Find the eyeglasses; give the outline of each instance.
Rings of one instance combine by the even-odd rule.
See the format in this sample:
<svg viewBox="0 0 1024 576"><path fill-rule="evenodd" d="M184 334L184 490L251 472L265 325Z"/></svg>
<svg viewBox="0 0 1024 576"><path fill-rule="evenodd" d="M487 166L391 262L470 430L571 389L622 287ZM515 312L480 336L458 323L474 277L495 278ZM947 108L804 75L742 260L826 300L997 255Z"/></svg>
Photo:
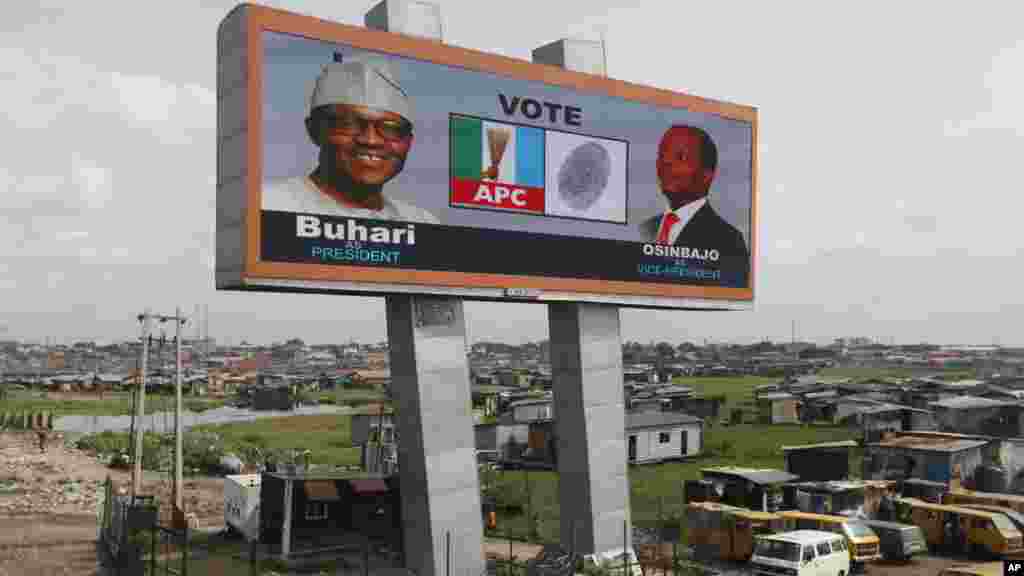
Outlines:
<svg viewBox="0 0 1024 576"><path fill-rule="evenodd" d="M326 114L326 124L329 130L350 136L354 136L365 133L368 127L372 125L377 133L386 140L397 141L409 137L412 133L412 124L404 120L380 119L372 119L350 113Z"/></svg>

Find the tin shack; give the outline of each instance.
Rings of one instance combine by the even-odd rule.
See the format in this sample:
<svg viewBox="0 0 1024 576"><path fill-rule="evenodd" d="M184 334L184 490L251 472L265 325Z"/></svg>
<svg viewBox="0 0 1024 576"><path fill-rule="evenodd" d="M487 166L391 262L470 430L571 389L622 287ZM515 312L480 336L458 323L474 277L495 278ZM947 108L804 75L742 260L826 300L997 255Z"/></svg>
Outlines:
<svg viewBox="0 0 1024 576"><path fill-rule="evenodd" d="M805 481L817 481L844 480L849 477L851 451L858 445L854 440L782 447L785 460L785 471L795 475Z"/></svg>
<svg viewBox="0 0 1024 576"><path fill-rule="evenodd" d="M881 480L901 480L909 478L916 478L945 483L949 483L954 478L954 469L958 470L959 478L965 481L972 478L976 469L983 464L986 450L992 441L955 435L925 434L919 435L888 435L877 443L867 444L864 451L863 478Z"/></svg>
<svg viewBox="0 0 1024 576"><path fill-rule="evenodd" d="M796 475L783 471L771 469L759 469L731 467L701 469L702 479L713 484L714 492L721 495L721 502L734 506L767 512L774 512L780 509L783 502L782 485L799 479Z"/></svg>
<svg viewBox="0 0 1024 576"><path fill-rule="evenodd" d="M323 473L285 470L280 472L264 472L261 477L259 524L260 542L268 546L271 552L286 561L297 554L310 553L329 548L362 543L366 538L397 553L401 550L401 526L398 476L383 477L359 473Z"/></svg>

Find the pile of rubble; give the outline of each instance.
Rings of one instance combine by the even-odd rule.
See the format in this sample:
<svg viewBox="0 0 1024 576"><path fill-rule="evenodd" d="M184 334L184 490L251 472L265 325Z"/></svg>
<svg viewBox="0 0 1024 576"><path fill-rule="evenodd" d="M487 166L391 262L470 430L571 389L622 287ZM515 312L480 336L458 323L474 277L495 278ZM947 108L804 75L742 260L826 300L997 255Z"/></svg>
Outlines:
<svg viewBox="0 0 1024 576"><path fill-rule="evenodd" d="M102 469L97 473L94 461L90 456L64 443L62 438L54 437L49 441L45 452L40 452L38 437L33 433L9 433L0 434L0 516L21 516L60 513L64 514L96 513L98 499L102 496L104 476Z"/></svg>

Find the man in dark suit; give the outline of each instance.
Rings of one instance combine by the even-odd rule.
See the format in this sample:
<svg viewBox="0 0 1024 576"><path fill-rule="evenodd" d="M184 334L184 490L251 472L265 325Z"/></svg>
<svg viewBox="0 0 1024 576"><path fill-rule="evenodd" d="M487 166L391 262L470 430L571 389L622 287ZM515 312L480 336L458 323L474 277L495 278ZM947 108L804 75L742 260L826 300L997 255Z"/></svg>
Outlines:
<svg viewBox="0 0 1024 576"><path fill-rule="evenodd" d="M660 187L669 205L664 213L646 220L639 225L645 242L687 247L698 250L716 250L719 257L716 262L705 262L707 267L721 271L721 286L748 287L749 251L741 233L717 214L708 201L708 193L717 170L718 154L716 146L705 130L696 127L676 125L669 128L662 137L656 167Z"/></svg>

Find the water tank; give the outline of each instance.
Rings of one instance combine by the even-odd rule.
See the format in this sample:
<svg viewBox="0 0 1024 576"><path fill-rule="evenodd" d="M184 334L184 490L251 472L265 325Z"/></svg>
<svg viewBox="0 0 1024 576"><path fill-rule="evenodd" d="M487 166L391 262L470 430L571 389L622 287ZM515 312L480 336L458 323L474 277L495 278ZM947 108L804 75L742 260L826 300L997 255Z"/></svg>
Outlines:
<svg viewBox="0 0 1024 576"><path fill-rule="evenodd" d="M978 467L975 472L976 490L982 492L1005 493L1007 490L1007 474L1004 467L992 465Z"/></svg>

